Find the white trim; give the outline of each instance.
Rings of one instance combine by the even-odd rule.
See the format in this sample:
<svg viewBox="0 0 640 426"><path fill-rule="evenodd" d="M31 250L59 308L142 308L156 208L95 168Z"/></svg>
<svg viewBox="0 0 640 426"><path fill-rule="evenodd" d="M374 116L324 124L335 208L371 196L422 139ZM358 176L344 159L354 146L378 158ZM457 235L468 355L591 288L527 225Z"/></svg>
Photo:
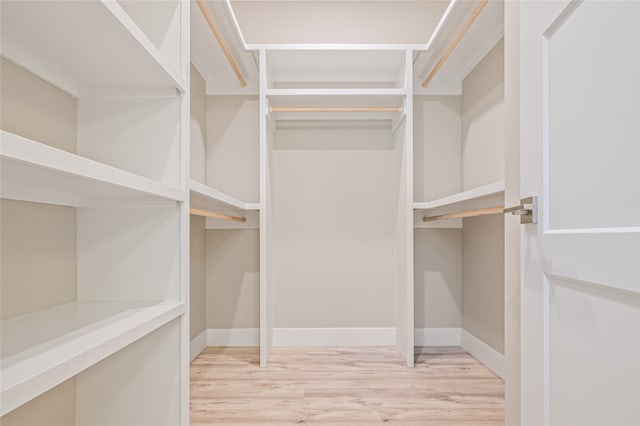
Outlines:
<svg viewBox="0 0 640 426"><path fill-rule="evenodd" d="M482 341L472 334L461 328L461 333L460 346L467 352L473 356L498 376L504 380L506 376L505 373L505 359L504 355L500 353Z"/></svg>
<svg viewBox="0 0 640 426"><path fill-rule="evenodd" d="M396 331L395 327L370 327L365 328L275 328L273 334L273 346L308 346L315 347L338 346L392 346L396 344Z"/></svg>
<svg viewBox="0 0 640 426"><path fill-rule="evenodd" d="M207 331L205 328L201 333L191 340L190 345L190 360L192 361L206 348L207 344Z"/></svg>
<svg viewBox="0 0 640 426"><path fill-rule="evenodd" d="M247 51L247 44L244 37L236 17L235 13L231 4L230 0L226 0L225 3L227 7L227 11L229 14L232 20L234 28L235 28L236 34L239 38L245 51L246 49Z"/></svg>
<svg viewBox="0 0 640 426"><path fill-rule="evenodd" d="M206 342L208 346L218 347L223 346L250 347L259 346L260 341L259 336L259 328L234 328L232 329L208 329Z"/></svg>
<svg viewBox="0 0 640 426"><path fill-rule="evenodd" d="M422 51L427 50L426 44L363 44L354 43L350 44L346 43L312 43L308 44L304 43L299 44L283 43L264 44L260 43L248 43L246 47L249 50L412 50Z"/></svg>
<svg viewBox="0 0 640 426"><path fill-rule="evenodd" d="M414 329L414 336L415 346L460 346L461 338L461 329L457 327L452 327L450 328L418 328Z"/></svg>
<svg viewBox="0 0 640 426"><path fill-rule="evenodd" d="M440 32L442 28L453 8L455 6L456 0L450 0L449 4L446 9L444 13L440 19L436 27L427 42L425 50L428 50Z"/></svg>

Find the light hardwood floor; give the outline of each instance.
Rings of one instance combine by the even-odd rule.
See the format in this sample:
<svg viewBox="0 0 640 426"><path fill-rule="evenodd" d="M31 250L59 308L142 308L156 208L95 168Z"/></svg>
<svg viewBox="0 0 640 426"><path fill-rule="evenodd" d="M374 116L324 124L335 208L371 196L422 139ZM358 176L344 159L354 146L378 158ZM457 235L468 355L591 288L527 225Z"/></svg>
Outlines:
<svg viewBox="0 0 640 426"><path fill-rule="evenodd" d="M416 368L407 368L395 347L321 348L279 348L273 349L267 369L260 369L258 348L208 348L191 363L191 425L227 424L236 425L286 425L306 423L317 425L373 425L382 423L411 426L448 425L501 425L504 421L504 382L483 365L458 347L416 348Z"/></svg>

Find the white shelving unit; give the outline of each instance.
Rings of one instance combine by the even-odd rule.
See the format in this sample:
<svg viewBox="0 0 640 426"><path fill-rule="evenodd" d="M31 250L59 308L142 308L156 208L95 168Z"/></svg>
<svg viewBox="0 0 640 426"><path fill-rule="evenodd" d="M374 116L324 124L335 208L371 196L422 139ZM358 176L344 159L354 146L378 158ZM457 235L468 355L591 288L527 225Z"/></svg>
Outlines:
<svg viewBox="0 0 640 426"><path fill-rule="evenodd" d="M2 13L2 51L3 56L63 90L79 98L97 94L112 95L122 90L155 91L159 88L176 88L183 93L187 89L186 80L175 67L171 66L151 40L116 1L101 0L84 2L29 2L11 1L3 2ZM179 7L179 1L173 1L174 6Z"/></svg>
<svg viewBox="0 0 640 426"><path fill-rule="evenodd" d="M3 302L22 306L15 313L1 320L0 394L2 423L13 424L15 411L42 424L48 413L34 411L29 402L71 380L75 407L69 414L77 424L134 425L188 424L189 343L188 338L188 234L189 212L188 158L189 88L189 2L171 0L163 2L95 1L71 2L53 0L46 2L5 1L1 3L3 59L16 65L14 73L1 82L8 85L41 79L34 88L22 88L28 96L3 100L3 109L12 113L0 133L1 198L10 214L2 216L3 240L3 268L12 272L2 282ZM5 241L6 230L29 227L19 212L64 212L73 244L64 253L66 264L74 266L68 276L47 264L56 241L40 251L37 240L18 247L15 240ZM62 301L42 295L36 305L25 304L21 280L30 280L33 275L19 272L26 267L59 272L41 283L29 281L26 287L44 294L55 294L58 285L73 289L71 300ZM48 138L48 133L62 132L58 129L73 129L74 138L63 150ZM56 219L37 213L39 230L57 226ZM135 403L108 396L136 389ZM54 113L61 98L74 113ZM163 354L145 360L140 353ZM33 110L36 117L15 118ZM49 103L40 104L40 96L48 96ZM42 132L42 126L52 126L49 132ZM42 139L32 137L35 128Z"/></svg>
<svg viewBox="0 0 640 426"><path fill-rule="evenodd" d="M503 206L504 202L504 193L505 183L503 180L476 188L427 202L413 202L414 210L419 210L430 216L448 214L494 207Z"/></svg>
<svg viewBox="0 0 640 426"><path fill-rule="evenodd" d="M182 302L102 302L83 301L62 305L4 321L1 327L3 337L1 383L1 412L5 414L36 397L55 385L72 377L142 337L184 314L186 305Z"/></svg>
<svg viewBox="0 0 640 426"><path fill-rule="evenodd" d="M185 192L177 188L74 154L2 130L0 134L0 163L2 176L1 189L2 198L36 202L40 202L77 207L101 204L108 204L110 199L144 204L185 200Z"/></svg>
<svg viewBox="0 0 640 426"><path fill-rule="evenodd" d="M381 167L393 179L393 185L385 189L391 201L379 207L388 212L383 216L376 216L374 228L383 228L393 235L391 244L397 256L380 259L380 276L389 272L393 279L383 290L396 293L396 302L392 309L397 320L395 324L395 342L409 365L413 365L413 274L410 253L413 242L411 156L413 131L412 82L412 50L379 45L343 46L333 49L329 46L304 45L300 46L256 46L260 51L260 180L261 184L260 237L260 333L261 366L266 366L273 341L274 292L274 267L281 267L275 277L296 275L280 260L290 255L277 250L283 246L283 216L296 225L305 221L300 218L316 215L297 204L295 220L289 216L282 204L293 203L284 196L283 180L291 181L293 176L288 174L294 165L308 161L312 169L320 164L309 151L317 152L317 158L343 160L339 153L343 151L364 162L358 164L364 174L378 172L369 169L371 157L358 155L370 149L386 159ZM344 197L337 188L332 194L323 193L322 201L324 214L331 216L342 208L336 201ZM300 256L314 268L326 268L315 263L323 260L310 254L319 248L293 239L289 244L301 244ZM334 276L323 278L340 280L352 272L341 270ZM326 235L337 246L342 246L342 236ZM364 183L352 191L376 192ZM362 152L350 145L352 136L357 138ZM351 220L354 211L344 212L345 221ZM304 173L304 179L314 180L313 169L310 176ZM294 185L290 188L295 192L300 189ZM346 244L353 242L346 236ZM287 135L284 130L294 131Z"/></svg>
<svg viewBox="0 0 640 426"><path fill-rule="evenodd" d="M189 182L190 190L190 201L191 207L208 210L219 211L221 210L226 211L230 209L237 211L259 210L259 204L255 203L246 203L236 198L194 180L190 178Z"/></svg>

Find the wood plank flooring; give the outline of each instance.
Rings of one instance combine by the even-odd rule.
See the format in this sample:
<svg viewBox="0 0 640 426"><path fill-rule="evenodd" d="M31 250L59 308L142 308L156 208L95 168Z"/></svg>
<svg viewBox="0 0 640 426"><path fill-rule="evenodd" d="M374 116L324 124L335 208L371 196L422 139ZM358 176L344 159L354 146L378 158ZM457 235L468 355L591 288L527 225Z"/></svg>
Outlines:
<svg viewBox="0 0 640 426"><path fill-rule="evenodd" d="M396 347L316 348L279 348L273 348L268 368L259 368L259 354L257 348L208 348L191 363L191 425L227 424L232 425L285 425L302 424L325 425L366 425L387 424L413 426L446 425L502 425L504 421L504 382L459 347L416 348L416 367L407 369Z"/></svg>

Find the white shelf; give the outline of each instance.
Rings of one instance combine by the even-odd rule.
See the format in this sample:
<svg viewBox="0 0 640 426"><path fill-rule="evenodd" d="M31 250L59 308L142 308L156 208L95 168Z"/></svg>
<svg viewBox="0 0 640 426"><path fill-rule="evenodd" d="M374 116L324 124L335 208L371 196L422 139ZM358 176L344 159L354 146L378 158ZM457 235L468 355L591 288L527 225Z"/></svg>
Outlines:
<svg viewBox="0 0 640 426"><path fill-rule="evenodd" d="M183 302L93 302L74 302L39 311L1 322L2 350L0 380L1 415L5 414L82 371L183 314L186 310Z"/></svg>
<svg viewBox="0 0 640 426"><path fill-rule="evenodd" d="M414 210L419 210L424 211L430 215L438 215L462 212L466 211L492 207L504 206L504 191L505 185L504 181L499 181L493 183L455 194L431 201L427 202L414 202L413 205Z"/></svg>
<svg viewBox="0 0 640 426"><path fill-rule="evenodd" d="M2 176L1 189L2 198L63 205L77 207L82 206L103 205L110 202L145 204L172 201L183 201L187 198L185 191L164 184L129 172L4 131L0 131L0 163Z"/></svg>
<svg viewBox="0 0 640 426"><path fill-rule="evenodd" d="M116 1L101 0L97 1L51 1L43 2L21 1L2 1L2 55L40 77L78 98L103 94L125 93L135 87L136 93L156 92L161 88L165 94L168 88L185 92L186 82L174 68L168 64L158 49L128 15Z"/></svg>
<svg viewBox="0 0 640 426"><path fill-rule="evenodd" d="M231 209L239 211L254 210L259 210L259 203L246 203L231 196L192 179L189 180L190 194L190 201L191 207L208 210L219 211L225 211Z"/></svg>

